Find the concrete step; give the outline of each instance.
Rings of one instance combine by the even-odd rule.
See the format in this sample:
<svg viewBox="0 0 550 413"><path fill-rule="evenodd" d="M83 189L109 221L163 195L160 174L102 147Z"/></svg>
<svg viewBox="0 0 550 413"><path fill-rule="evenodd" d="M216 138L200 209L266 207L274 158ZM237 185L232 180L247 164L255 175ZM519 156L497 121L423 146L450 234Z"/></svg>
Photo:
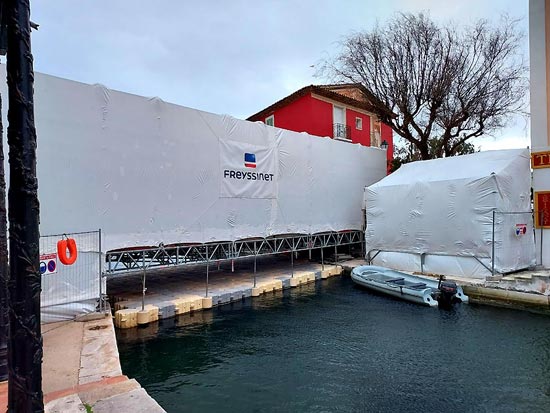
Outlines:
<svg viewBox="0 0 550 413"><path fill-rule="evenodd" d="M73 394L48 402L44 407L44 413L77 413L86 412L86 408L77 394Z"/></svg>
<svg viewBox="0 0 550 413"><path fill-rule="evenodd" d="M138 382L134 379L130 379L124 381L103 386L96 388L90 388L83 391L79 391L79 396L82 401L87 404L92 405L98 401L98 400L105 399L137 389L141 388Z"/></svg>
<svg viewBox="0 0 550 413"><path fill-rule="evenodd" d="M516 280L523 281L532 281L532 275L530 274L523 274L519 275L515 275L514 277Z"/></svg>
<svg viewBox="0 0 550 413"><path fill-rule="evenodd" d="M97 401L92 407L94 413L130 412L133 413L165 413L165 411L155 400L151 398L143 388L132 390L132 391Z"/></svg>
<svg viewBox="0 0 550 413"><path fill-rule="evenodd" d="M550 280L550 273L546 272L541 272L539 273L533 273L532 276L535 280L536 279L549 282Z"/></svg>

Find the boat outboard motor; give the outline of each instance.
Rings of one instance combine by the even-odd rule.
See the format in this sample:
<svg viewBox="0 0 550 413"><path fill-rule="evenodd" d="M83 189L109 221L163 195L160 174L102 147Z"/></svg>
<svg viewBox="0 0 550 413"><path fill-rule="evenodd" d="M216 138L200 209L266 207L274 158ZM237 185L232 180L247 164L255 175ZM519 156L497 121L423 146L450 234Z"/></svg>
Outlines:
<svg viewBox="0 0 550 413"><path fill-rule="evenodd" d="M445 279L441 275L438 286L439 291L438 300L439 304L449 306L452 304L455 299L455 295L458 290L457 284L455 282L447 281L442 281Z"/></svg>

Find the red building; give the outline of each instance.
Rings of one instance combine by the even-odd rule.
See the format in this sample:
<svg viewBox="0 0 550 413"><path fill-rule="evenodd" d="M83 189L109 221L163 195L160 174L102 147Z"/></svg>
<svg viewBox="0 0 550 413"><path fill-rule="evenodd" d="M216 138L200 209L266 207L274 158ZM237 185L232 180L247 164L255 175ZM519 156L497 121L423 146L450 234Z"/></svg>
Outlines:
<svg viewBox="0 0 550 413"><path fill-rule="evenodd" d="M269 125L299 132L306 132L312 135L332 138L368 146L378 147L387 145L387 157L389 161L393 158L393 140L392 129L387 125L379 121L378 117L374 114L372 106L369 102L367 90L361 84L342 84L338 85L313 85L307 86L282 99L248 118L249 121L261 121Z"/></svg>

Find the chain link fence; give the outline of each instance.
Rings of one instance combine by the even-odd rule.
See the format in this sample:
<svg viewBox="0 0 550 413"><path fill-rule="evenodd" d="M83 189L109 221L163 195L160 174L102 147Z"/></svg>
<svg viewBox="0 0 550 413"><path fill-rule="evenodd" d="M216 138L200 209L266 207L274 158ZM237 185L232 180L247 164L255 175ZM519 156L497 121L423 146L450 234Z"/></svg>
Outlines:
<svg viewBox="0 0 550 413"><path fill-rule="evenodd" d="M41 303L41 317L43 323L74 319L78 316L93 312L104 310L103 297L105 290L105 281L102 276L101 237L101 230L93 231L40 236L40 269L42 282ZM58 242L67 238L75 239L77 250L77 259L73 264L67 265L62 262L62 258L58 252ZM69 256L68 252L64 255Z"/></svg>

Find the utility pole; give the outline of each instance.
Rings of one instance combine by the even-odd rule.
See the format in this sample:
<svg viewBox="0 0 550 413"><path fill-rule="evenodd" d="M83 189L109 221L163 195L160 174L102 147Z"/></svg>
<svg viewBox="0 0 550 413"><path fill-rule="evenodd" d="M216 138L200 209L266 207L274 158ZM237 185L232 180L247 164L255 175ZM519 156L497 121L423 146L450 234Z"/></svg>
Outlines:
<svg viewBox="0 0 550 413"><path fill-rule="evenodd" d="M7 284L9 267L8 266L7 233L7 228L6 189L4 167L3 136L2 111L2 97L0 94L0 381L4 381L8 379L7 364L7 351L8 329L8 301Z"/></svg>
<svg viewBox="0 0 550 413"><path fill-rule="evenodd" d="M0 94L0 381L4 381L8 379L7 364L7 351L8 329L8 296L7 292L8 266L7 233L7 224L6 219L7 215L6 204L6 189L4 169L3 134L2 111L2 97Z"/></svg>
<svg viewBox="0 0 550 413"><path fill-rule="evenodd" d="M8 380L8 413L44 412L43 402L41 368L43 352L40 324L40 303L41 281L39 269L39 205L37 193L36 162L36 133L34 123L33 78L33 62L30 44L30 9L29 0L3 0L7 26L7 77L9 101L8 120L8 136L10 175L8 196L9 240L9 263L10 275L8 283L9 301Z"/></svg>
<svg viewBox="0 0 550 413"><path fill-rule="evenodd" d="M7 289L8 273L9 269L8 264L7 233L6 185L5 180L4 155L3 146L3 133L4 131L2 117L2 97L0 94L0 381L6 381L8 377L7 364L8 317L8 293ZM0 3L0 56L5 56L7 48L7 34L6 16L3 12L5 7L5 3Z"/></svg>

